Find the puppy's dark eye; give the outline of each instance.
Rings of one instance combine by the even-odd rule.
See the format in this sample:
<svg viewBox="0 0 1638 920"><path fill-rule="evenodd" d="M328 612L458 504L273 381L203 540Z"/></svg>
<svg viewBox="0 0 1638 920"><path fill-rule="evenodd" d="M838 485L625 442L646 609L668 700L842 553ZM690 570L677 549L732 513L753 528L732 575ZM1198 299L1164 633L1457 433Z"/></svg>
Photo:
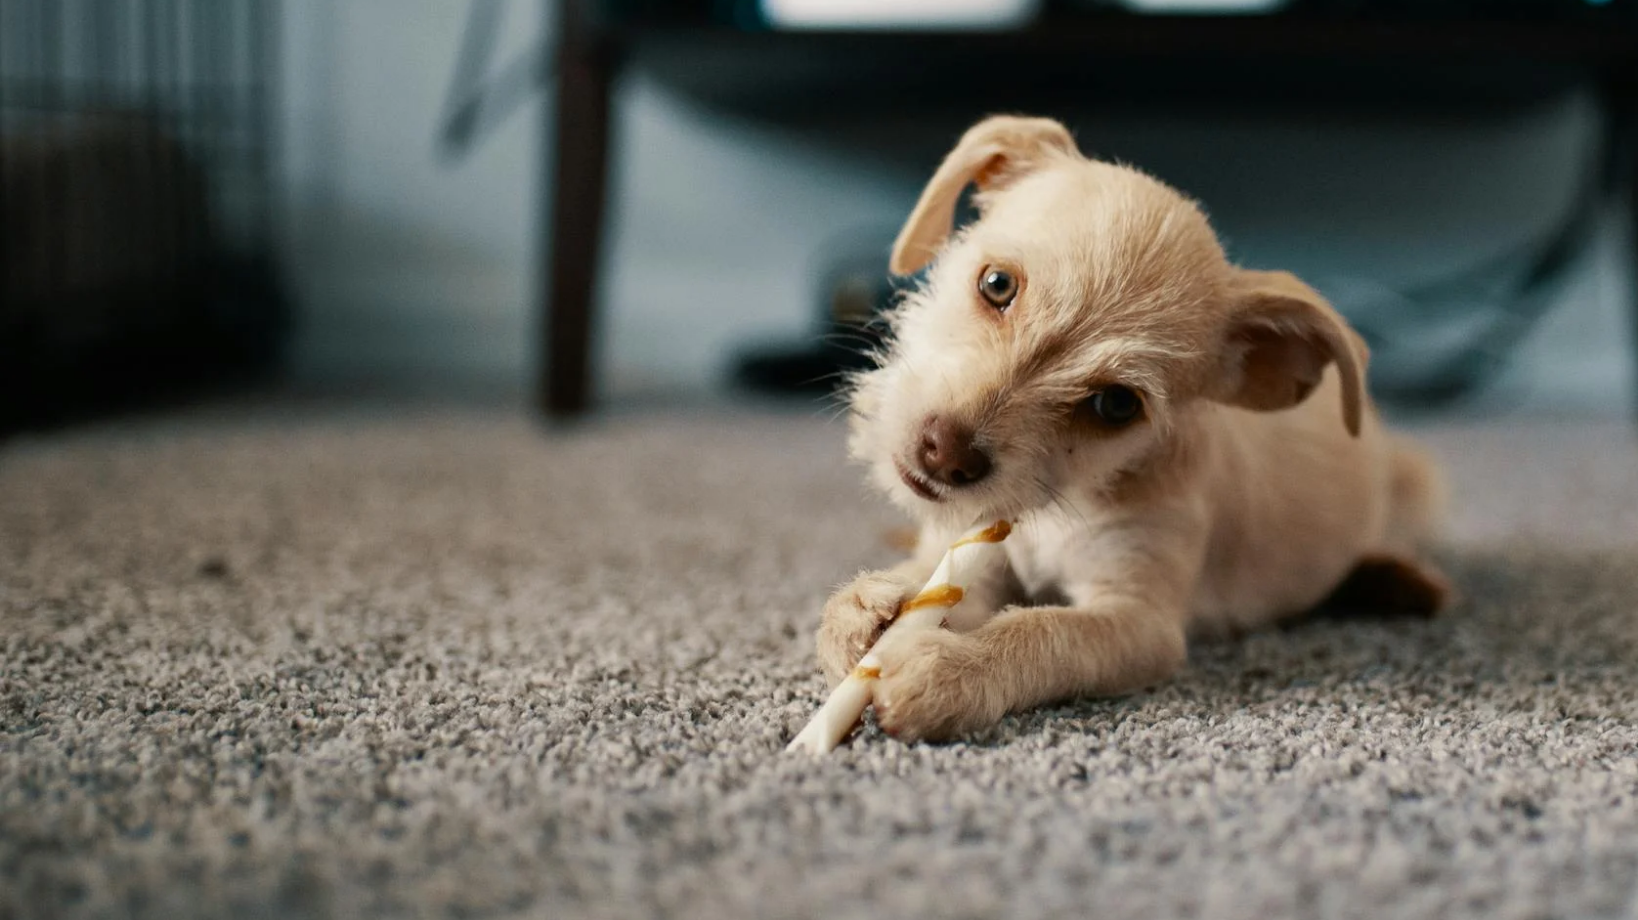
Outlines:
<svg viewBox="0 0 1638 920"><path fill-rule="evenodd" d="M1135 421L1142 413L1143 405L1141 397L1131 388L1121 385L1112 385L1096 391L1084 404L1087 411L1098 421L1111 427L1123 427Z"/></svg>
<svg viewBox="0 0 1638 920"><path fill-rule="evenodd" d="M1014 275L1007 271L987 266L979 277L978 288L983 297L992 305L1001 311L1010 307L1018 292L1019 284Z"/></svg>

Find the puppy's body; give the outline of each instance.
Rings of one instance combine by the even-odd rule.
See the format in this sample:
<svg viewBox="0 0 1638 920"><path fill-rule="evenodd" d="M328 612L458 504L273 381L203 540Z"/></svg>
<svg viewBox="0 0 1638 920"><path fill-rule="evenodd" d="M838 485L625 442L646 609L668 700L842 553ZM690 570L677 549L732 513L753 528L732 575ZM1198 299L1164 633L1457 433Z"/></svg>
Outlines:
<svg viewBox="0 0 1638 920"><path fill-rule="evenodd" d="M1413 556L1435 514L1434 470L1421 455L1385 432L1372 413L1366 416L1358 439L1348 437L1335 416L1337 380L1333 369L1310 400L1284 413L1259 413L1206 403L1175 423L1176 449L1137 470L1115 495L1073 486L1063 492L1072 506L1034 513L1010 548L1010 560L1027 597L1048 596L1056 585L1075 582L1089 554L1073 548L1086 540L1079 532L1115 534L1124 520L1146 530L1171 533L1178 547L1174 576L1193 585L1184 612L1191 632L1235 633L1313 609L1364 558Z"/></svg>
<svg viewBox="0 0 1638 920"><path fill-rule="evenodd" d="M1165 678L1183 664L1188 631L1246 630L1315 606L1364 562L1437 598L1443 584L1413 558L1437 517L1436 476L1420 454L1384 432L1362 389L1366 347L1319 295L1287 273L1245 271L1229 264L1199 208L1166 186L1133 170L1084 159L1060 125L1039 119L995 118L972 129L936 174L895 247L894 270L912 272L937 256L926 283L894 313L892 345L853 391L852 453L870 466L875 483L923 523L918 553L891 571L863 575L829 602L819 636L821 663L834 681L852 667L907 595L919 588L954 533L982 517L1008 516L1021 523L1007 548L1012 570L980 589L997 616L983 623L961 623L884 649L877 715L886 729L907 737L946 737L991 724L1007 712L1074 695L1125 692ZM979 184L981 218L946 246L955 197L969 181Z"/></svg>

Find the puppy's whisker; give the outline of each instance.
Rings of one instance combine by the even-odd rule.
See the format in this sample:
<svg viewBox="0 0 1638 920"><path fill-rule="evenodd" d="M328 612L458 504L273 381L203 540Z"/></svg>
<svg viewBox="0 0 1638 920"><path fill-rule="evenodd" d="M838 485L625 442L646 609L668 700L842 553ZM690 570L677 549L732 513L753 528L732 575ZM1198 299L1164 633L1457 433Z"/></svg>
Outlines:
<svg viewBox="0 0 1638 920"><path fill-rule="evenodd" d="M1067 516L1072 514L1080 520L1083 525L1090 527L1090 523L1081 510L1077 507L1059 490L1049 484L1039 477L1033 477L1035 484L1041 488L1050 500L1049 505L1060 508Z"/></svg>
<svg viewBox="0 0 1638 920"><path fill-rule="evenodd" d="M820 403L826 419L830 421L834 421L844 416L853 408L845 393L829 393L817 398L816 402Z"/></svg>
<svg viewBox="0 0 1638 920"><path fill-rule="evenodd" d="M828 420L834 420L847 410L846 403L841 403L830 397L823 397L815 400L819 409Z"/></svg>
<svg viewBox="0 0 1638 920"><path fill-rule="evenodd" d="M800 385L805 386L810 386L830 381L843 379L849 372L845 370L836 370L808 378L802 381Z"/></svg>
<svg viewBox="0 0 1638 920"><path fill-rule="evenodd" d="M828 344L851 345L856 347L856 354L868 354L881 345L881 340L861 333L848 333L838 332L825 334L820 337L821 342Z"/></svg>

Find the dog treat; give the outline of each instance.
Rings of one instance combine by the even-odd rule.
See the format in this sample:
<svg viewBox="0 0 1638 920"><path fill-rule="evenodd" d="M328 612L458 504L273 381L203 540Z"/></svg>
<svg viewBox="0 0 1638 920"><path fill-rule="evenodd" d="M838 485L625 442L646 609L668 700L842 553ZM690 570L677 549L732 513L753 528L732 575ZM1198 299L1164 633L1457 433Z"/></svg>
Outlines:
<svg viewBox="0 0 1638 920"><path fill-rule="evenodd" d="M850 733L872 701L876 678L880 677L880 662L875 651L891 636L918 629L938 628L949 611L964 600L966 588L981 580L1002 557L1000 545L1011 533L1011 524L1003 520L990 525L973 528L947 550L925 587L916 595L902 604L894 620L849 676L834 689L819 711L792 741L786 750L804 750L816 754L829 753Z"/></svg>

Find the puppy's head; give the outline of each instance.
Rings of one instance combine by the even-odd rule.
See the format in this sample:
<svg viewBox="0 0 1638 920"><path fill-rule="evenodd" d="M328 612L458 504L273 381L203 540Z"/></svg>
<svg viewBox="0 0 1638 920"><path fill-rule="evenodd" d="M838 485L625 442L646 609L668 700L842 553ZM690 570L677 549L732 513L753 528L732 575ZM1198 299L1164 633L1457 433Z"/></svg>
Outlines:
<svg viewBox="0 0 1638 920"><path fill-rule="evenodd" d="M1063 125L1044 119L994 116L970 129L932 177L894 246L890 267L901 275L932 266L923 285L909 294L890 316L892 336L875 369L856 378L851 395L853 453L870 466L876 483L911 513L956 525L982 517L1015 515L1053 503L1067 486L1106 488L1156 455L1188 413L1206 401L1265 411L1285 409L1305 400L1334 360L1343 379L1340 425L1357 435L1363 399L1364 345L1320 296L1287 272L1252 272L1231 266L1199 207L1163 183L1132 169L1084 158ZM952 238L951 224L957 199L971 183L980 217Z"/></svg>

